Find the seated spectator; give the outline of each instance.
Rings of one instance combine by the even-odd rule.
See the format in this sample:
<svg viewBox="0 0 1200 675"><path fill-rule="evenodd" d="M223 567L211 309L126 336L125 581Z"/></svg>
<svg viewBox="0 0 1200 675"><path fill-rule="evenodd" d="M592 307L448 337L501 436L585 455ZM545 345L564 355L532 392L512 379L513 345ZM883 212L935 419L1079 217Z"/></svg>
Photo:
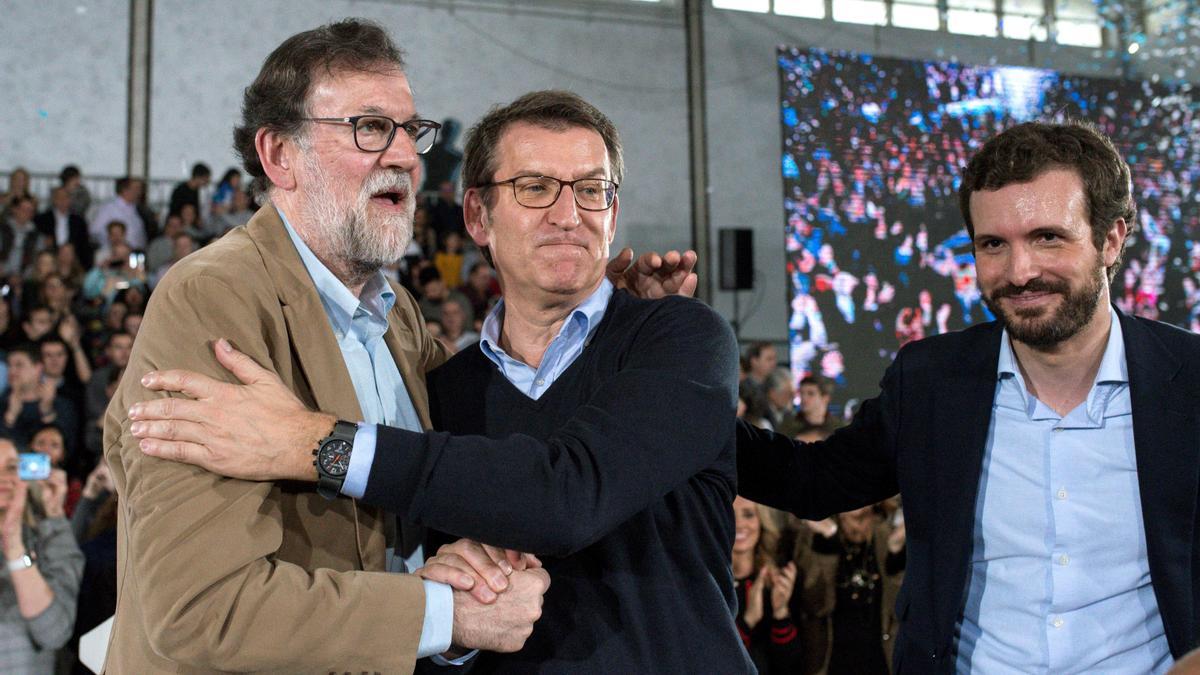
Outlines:
<svg viewBox="0 0 1200 675"><path fill-rule="evenodd" d="M467 312L467 308L455 300L446 300L441 307L442 340L451 351L455 353L467 347L477 343L480 339L479 333L467 327L473 323Z"/></svg>
<svg viewBox="0 0 1200 675"><path fill-rule="evenodd" d="M135 343L144 315L140 312L131 312L126 314L122 322L122 328L124 332L128 333Z"/></svg>
<svg viewBox="0 0 1200 675"><path fill-rule="evenodd" d="M775 368L767 377L764 384L768 415L774 430L779 433L791 437L798 433L800 428L794 408L794 390L791 377L791 372L785 368Z"/></svg>
<svg viewBox="0 0 1200 675"><path fill-rule="evenodd" d="M172 251L169 260L158 269L151 278L151 288L155 287L167 273L171 267L196 250L197 245L193 237L186 232L182 232L174 237L172 241Z"/></svg>
<svg viewBox="0 0 1200 675"><path fill-rule="evenodd" d="M137 287L144 294L146 290L146 276L144 265L132 266L130 257L132 252L128 245L122 242L113 245L112 253L89 271L84 280L83 287L83 297L88 300L102 299L104 305L110 304L121 290Z"/></svg>
<svg viewBox="0 0 1200 675"><path fill-rule="evenodd" d="M73 430L78 428L78 416L70 400L58 395L56 383L45 381L43 377L44 370L38 348L29 342L9 349L6 359L8 367L8 387L3 396L7 408L0 421L0 430L21 447L28 446L35 432L46 424L58 424L64 431L68 453L73 452L75 437Z"/></svg>
<svg viewBox="0 0 1200 675"><path fill-rule="evenodd" d="M797 567L792 561L778 567L780 537L776 521L767 508L739 496L734 500L735 534L732 552L732 569L735 580L738 605L736 624L740 635L760 675L800 672L801 644L791 611L793 593L796 589Z"/></svg>
<svg viewBox="0 0 1200 675"><path fill-rule="evenodd" d="M81 261L73 244L68 243L58 247L56 252L57 268L58 272L74 290L80 288L85 274L90 265L86 268L82 266Z"/></svg>
<svg viewBox="0 0 1200 675"><path fill-rule="evenodd" d="M106 364L99 368L94 369L86 389L86 401L85 446L92 457L99 457L103 450L102 446L103 416L115 388L115 384L127 365L133 342L132 336L123 332L113 332L107 338L104 349Z"/></svg>
<svg viewBox="0 0 1200 675"><path fill-rule="evenodd" d="M152 279L161 267L171 260L174 246L173 239L184 232L183 218L178 214L167 215L161 234L149 243L146 250L146 268L150 274Z"/></svg>
<svg viewBox="0 0 1200 675"><path fill-rule="evenodd" d="M889 522L882 522L875 507L865 507L838 515L835 531L831 533L815 533L812 542L812 555L805 560L802 569L806 586L813 591L805 593L806 613L822 620L831 635L827 675L885 675L889 674L892 647L899 624L894 608L905 565L905 532L902 519L894 526Z"/></svg>
<svg viewBox="0 0 1200 675"><path fill-rule="evenodd" d="M124 177L116 181L116 196L99 208L94 219L89 224L89 235L94 243L103 244L106 239L107 226L110 222L119 221L125 225L125 239L131 248L139 250L145 247L148 240L148 214L144 215L144 211L139 208L144 199L144 185L141 180L130 177ZM99 251L95 254L98 259L103 257Z"/></svg>
<svg viewBox="0 0 1200 675"><path fill-rule="evenodd" d="M242 190L236 190L232 195L231 201L227 209L218 216L214 216L214 225L209 229L217 237L223 236L227 232L237 227L246 225L255 212L254 204L249 193Z"/></svg>
<svg viewBox="0 0 1200 675"><path fill-rule="evenodd" d="M18 199L27 199L32 200L36 211L36 199L30 191L30 177L28 171L22 167L16 167L10 174L7 192L0 196L0 220L6 218Z"/></svg>
<svg viewBox="0 0 1200 675"><path fill-rule="evenodd" d="M233 211L234 195L241 192L242 174L237 168L230 168L224 173L212 196L210 214L214 218Z"/></svg>
<svg viewBox="0 0 1200 675"><path fill-rule="evenodd" d="M86 266L90 267L92 260L92 252L87 223L83 216L73 213L71 209L71 196L67 187L60 187L51 192L51 208L37 216L35 224L40 235L48 245L52 242L53 248L69 243L73 245Z"/></svg>
<svg viewBox="0 0 1200 675"><path fill-rule="evenodd" d="M499 296L499 286L491 266L486 261L479 261L470 267L467 282L460 290L471 304L473 315L477 321L481 322L491 308L493 303Z"/></svg>
<svg viewBox="0 0 1200 675"><path fill-rule="evenodd" d="M180 217L183 227L183 231L191 236L197 241L206 243L212 236L195 207L189 204L185 204L177 215Z"/></svg>
<svg viewBox="0 0 1200 675"><path fill-rule="evenodd" d="M14 200L8 216L0 225L0 262L4 263L7 276L11 279L20 279L24 271L32 262L40 241L35 222L35 202L29 197L19 197Z"/></svg>
<svg viewBox="0 0 1200 675"><path fill-rule="evenodd" d="M42 281L36 292L30 298L33 303L42 305L50 309L52 317L57 321L74 319L76 294L77 289L69 284L58 272L54 271L47 275Z"/></svg>
<svg viewBox="0 0 1200 675"><path fill-rule="evenodd" d="M35 343L52 332L55 326L55 318L51 309L43 305L34 305L26 309L25 320L20 324L23 335L21 342Z"/></svg>
<svg viewBox="0 0 1200 675"><path fill-rule="evenodd" d="M773 430L769 417L769 413L760 389L754 386L744 379L739 385L739 401L738 416L753 425L761 428Z"/></svg>
<svg viewBox="0 0 1200 675"><path fill-rule="evenodd" d="M452 290L457 289L461 284L461 275L463 264L463 236L457 232L450 232L445 235L442 248L438 250L434 257L434 265L438 270L444 283Z"/></svg>
<svg viewBox="0 0 1200 675"><path fill-rule="evenodd" d="M821 375L809 375L802 379L800 385L800 413L798 420L800 427L797 434L813 431L817 434L811 437L821 441L830 435L839 427L844 425L843 421L828 411L835 383Z"/></svg>
<svg viewBox="0 0 1200 675"><path fill-rule="evenodd" d="M56 651L66 644L71 635L76 613L76 602L84 561L64 512L65 474L56 469L49 480L31 484L18 479L18 449L10 439L0 439L0 536L6 561L17 561L16 569L0 577L0 673L55 673Z"/></svg>
<svg viewBox="0 0 1200 675"><path fill-rule="evenodd" d="M86 399L84 384L91 376L91 369L77 337L74 346L58 334L50 333L38 343L43 366L43 377L46 381L55 385L57 396L67 399L73 404L76 414L76 419L82 419ZM74 433L78 438L78 430Z"/></svg>
<svg viewBox="0 0 1200 675"><path fill-rule="evenodd" d="M30 265L25 269L18 296L20 308L28 307L37 304L45 304L41 298L41 288L44 281L49 275L55 272L56 266L54 253L50 250L43 249L36 252L33 257ZM51 308L56 322L62 315Z"/></svg>
<svg viewBox="0 0 1200 675"><path fill-rule="evenodd" d="M102 459L88 476L78 504L71 518L71 527L86 561L80 586L78 608L72 644L77 646L79 638L115 614L117 590L117 497L106 461ZM73 672L80 674L92 672L77 661Z"/></svg>
<svg viewBox="0 0 1200 675"><path fill-rule="evenodd" d="M93 267L112 256L114 247L120 243L131 249L126 234L128 229L124 221L115 220L108 223L105 227L105 241L97 248L93 263Z"/></svg>
<svg viewBox="0 0 1200 675"><path fill-rule="evenodd" d="M66 437L62 429L55 424L46 424L35 431L31 439L29 446L30 451L44 454L49 457L53 468L61 469L67 474L67 491L64 503L64 507L67 518L71 516L82 493L83 483L79 478L80 472L76 464L76 457L68 454Z"/></svg>
<svg viewBox="0 0 1200 675"><path fill-rule="evenodd" d="M444 283L438 270L433 267L425 267L418 273L419 287L422 296L418 303L422 316L426 319L440 322L442 304L449 299L460 303L468 311L470 307L470 303L462 293L450 290Z"/></svg>
<svg viewBox="0 0 1200 675"><path fill-rule="evenodd" d="M178 183L171 192L168 214L180 214L184 205L189 204L194 207L197 216L199 216L201 207L200 196L200 191L211 183L211 170L205 163L197 163L192 166L191 176L188 180Z"/></svg>
<svg viewBox="0 0 1200 675"><path fill-rule="evenodd" d="M66 190L69 196L69 213L85 219L91 204L90 190L83 184L81 170L76 165L66 165L60 173L61 187Z"/></svg>

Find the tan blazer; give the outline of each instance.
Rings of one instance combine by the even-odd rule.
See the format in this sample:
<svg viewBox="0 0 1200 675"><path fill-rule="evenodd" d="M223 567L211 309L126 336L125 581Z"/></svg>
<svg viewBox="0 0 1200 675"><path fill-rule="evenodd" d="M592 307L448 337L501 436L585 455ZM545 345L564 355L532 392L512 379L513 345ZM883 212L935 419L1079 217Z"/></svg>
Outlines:
<svg viewBox="0 0 1200 675"><path fill-rule="evenodd" d="M385 573L385 513L343 497L329 502L316 494L314 486L226 479L191 466L143 456L128 431L127 410L132 403L158 396L139 385L141 375L153 369L186 368L233 382L215 360L211 343L221 336L276 373L309 406L349 420L362 419L355 392L319 296L273 205L266 205L251 221L176 265L153 293L127 369L105 417L104 447L120 497L118 528L118 605L105 668L108 673L209 673L226 671L296 673L363 672L398 673L412 671L424 614L424 589L418 577ZM414 299L399 287L386 340L424 425L429 427L424 373L446 359L441 345L426 332Z"/></svg>

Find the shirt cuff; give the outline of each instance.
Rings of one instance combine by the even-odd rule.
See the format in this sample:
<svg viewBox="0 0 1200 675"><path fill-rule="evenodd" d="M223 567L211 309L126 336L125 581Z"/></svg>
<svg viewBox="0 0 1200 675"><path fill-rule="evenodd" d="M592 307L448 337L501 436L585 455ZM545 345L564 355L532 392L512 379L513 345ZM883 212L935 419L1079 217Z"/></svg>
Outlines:
<svg viewBox="0 0 1200 675"><path fill-rule="evenodd" d="M341 489L343 495L360 500L365 493L376 449L377 429L375 424L360 424L355 435L348 470Z"/></svg>
<svg viewBox="0 0 1200 675"><path fill-rule="evenodd" d="M417 650L417 657L422 658L440 654L450 649L452 638L453 614L453 594L449 585L423 579L425 591L425 610L421 634Z"/></svg>

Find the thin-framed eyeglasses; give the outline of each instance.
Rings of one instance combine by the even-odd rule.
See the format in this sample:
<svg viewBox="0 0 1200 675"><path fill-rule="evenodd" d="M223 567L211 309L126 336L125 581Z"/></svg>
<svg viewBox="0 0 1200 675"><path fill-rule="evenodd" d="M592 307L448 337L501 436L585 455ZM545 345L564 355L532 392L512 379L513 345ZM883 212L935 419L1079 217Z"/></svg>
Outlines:
<svg viewBox="0 0 1200 675"><path fill-rule="evenodd" d="M435 143L438 131L442 125L434 121L422 119L414 119L403 122L398 122L390 117L379 115L360 115L347 117L332 117L302 118L306 121L352 125L356 147L365 152L382 152L388 149L393 141L398 127L403 129L413 144L417 154L423 154L429 151Z"/></svg>
<svg viewBox="0 0 1200 675"><path fill-rule="evenodd" d="M536 175L525 175L499 181L477 185L481 188L508 184L512 187L515 200L524 207L539 209L548 208L556 202L564 186L571 186L576 206L585 211L605 211L613 205L619 185L615 182L607 179L593 178L584 178L571 181L566 181L552 177Z"/></svg>

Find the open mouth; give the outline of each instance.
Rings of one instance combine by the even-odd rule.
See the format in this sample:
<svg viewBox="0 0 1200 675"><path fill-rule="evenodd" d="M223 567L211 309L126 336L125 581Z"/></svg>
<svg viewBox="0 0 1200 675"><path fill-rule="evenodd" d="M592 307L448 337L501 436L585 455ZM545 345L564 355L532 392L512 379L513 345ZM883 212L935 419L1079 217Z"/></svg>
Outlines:
<svg viewBox="0 0 1200 675"><path fill-rule="evenodd" d="M371 201L387 206L395 206L401 204L405 199L407 195L399 191L385 191L372 195Z"/></svg>

